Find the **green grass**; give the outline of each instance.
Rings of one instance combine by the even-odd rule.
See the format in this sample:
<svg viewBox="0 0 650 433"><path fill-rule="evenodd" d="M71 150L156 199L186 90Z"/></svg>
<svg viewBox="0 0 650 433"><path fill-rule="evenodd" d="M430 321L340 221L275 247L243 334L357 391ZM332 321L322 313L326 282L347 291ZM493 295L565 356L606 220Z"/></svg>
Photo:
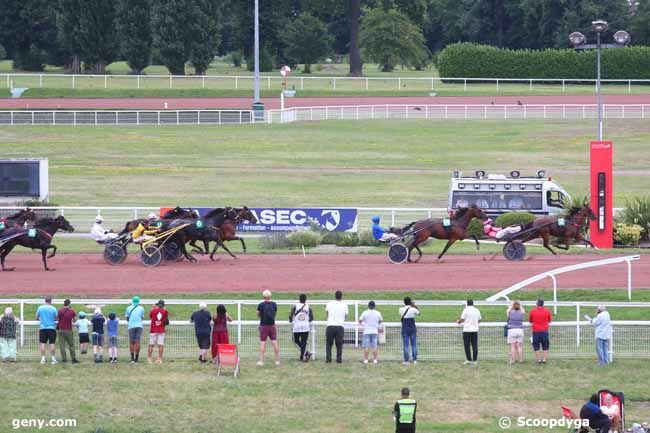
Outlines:
<svg viewBox="0 0 650 433"><path fill-rule="evenodd" d="M180 361L161 365L94 365L88 362L77 365L41 366L31 361L0 366L3 379L3 403L0 407L2 431L11 431L11 420L23 418L77 419L77 429L65 429L70 432L140 433L165 431L183 433L211 431L227 433L297 432L374 433L394 431L391 409L402 386L409 386L418 404L418 431L446 433L502 433L497 423L499 417L561 418L560 405L567 404L576 412L592 393L604 387L625 392L627 423L648 421L648 387L650 371L645 360L622 360L607 368L598 368L594 361L552 361L542 368L530 362L512 368L501 362L485 362L473 368L449 362L421 363L416 366L405 367L394 362L370 366L351 361L332 366L319 362L307 364L289 361L278 367L270 366L259 368L249 360L243 362L241 378L216 377L212 366ZM520 433L533 430L512 427L509 431ZM34 432L38 430L24 428L19 431Z"/></svg>
<svg viewBox="0 0 650 433"><path fill-rule="evenodd" d="M471 173L478 168L501 173L517 168L531 174L542 167L573 194L580 196L587 190L588 168L588 144L594 133L594 122L491 121L477 122L451 121L347 121L304 123L285 125L139 127L0 127L3 158L48 157L50 162L50 201L62 205L95 205L152 206L180 204L193 207L226 205L273 206L326 206L419 207L446 206L451 171L457 169ZM647 168L650 164L650 132L646 121L606 120L605 136L614 140L615 152L614 206L623 206L626 196L647 194L650 184Z"/></svg>

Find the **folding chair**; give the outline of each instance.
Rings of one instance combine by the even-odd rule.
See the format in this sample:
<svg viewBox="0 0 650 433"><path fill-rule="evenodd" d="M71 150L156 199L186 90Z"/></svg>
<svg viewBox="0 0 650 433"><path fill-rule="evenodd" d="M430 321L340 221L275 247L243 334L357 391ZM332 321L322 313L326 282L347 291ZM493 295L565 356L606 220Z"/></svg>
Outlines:
<svg viewBox="0 0 650 433"><path fill-rule="evenodd" d="M233 367L234 371L233 376L237 377L239 373L239 365L240 359L238 353L237 345L231 344L217 344L217 358L218 362L217 375L219 377L224 367Z"/></svg>
<svg viewBox="0 0 650 433"><path fill-rule="evenodd" d="M596 433L595 430L590 427L578 427L570 426L566 433ZM561 406L564 418L570 420L574 420L581 418L575 414L571 409L566 406Z"/></svg>
<svg viewBox="0 0 650 433"><path fill-rule="evenodd" d="M624 397L624 392L619 392L611 391L607 389L602 389L598 391L600 401L600 405L603 406L604 404L605 396L609 393L612 397L613 403L617 405L619 409L621 427L620 425L620 431L625 431L625 420Z"/></svg>

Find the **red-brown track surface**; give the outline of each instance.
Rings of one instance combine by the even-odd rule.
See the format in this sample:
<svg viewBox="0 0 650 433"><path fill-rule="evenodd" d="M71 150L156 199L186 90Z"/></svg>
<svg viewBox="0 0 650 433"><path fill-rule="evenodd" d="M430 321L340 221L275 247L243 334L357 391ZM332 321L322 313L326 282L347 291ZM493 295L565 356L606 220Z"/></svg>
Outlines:
<svg viewBox="0 0 650 433"><path fill-rule="evenodd" d="M164 110L166 102L168 110L185 109L251 109L252 98L234 97L224 97L218 98L202 97L200 98L35 98L16 99L0 98L0 109L133 109ZM471 104L524 104L596 104L595 95L556 95L554 96L484 96L468 97L462 96L438 97L331 97L287 98L285 107L333 106L399 104L419 105L458 104L462 105ZM604 104L650 104L650 94L623 94L619 95L603 95ZM261 98L267 109L280 109L280 98Z"/></svg>
<svg viewBox="0 0 650 433"><path fill-rule="evenodd" d="M456 256L448 256L443 263L434 264L432 255L425 256L419 264L391 265L385 255L340 254L336 255L242 255L236 260L223 256L215 263L202 256L197 263L180 262L162 265L156 268L145 268L136 255L130 255L122 265L112 266L103 262L102 255L98 254L62 254L50 260L50 265L55 271L47 272L43 270L39 254L15 254L8 257L7 265L16 267L16 271L0 273L0 295L60 293L83 296L89 295L102 296L155 293L177 293L231 291L259 291L266 288L276 291L330 291L338 289L351 291L430 290L434 291L461 290L489 290L495 292L534 275L563 266L611 257L593 255L535 256L530 260L519 262L509 262L499 255L489 262L484 254ZM626 265L623 263L573 272L557 276L559 288L626 288ZM637 288L650 288L650 268L645 255L639 262L633 262L633 286ZM553 287L548 279L531 287Z"/></svg>

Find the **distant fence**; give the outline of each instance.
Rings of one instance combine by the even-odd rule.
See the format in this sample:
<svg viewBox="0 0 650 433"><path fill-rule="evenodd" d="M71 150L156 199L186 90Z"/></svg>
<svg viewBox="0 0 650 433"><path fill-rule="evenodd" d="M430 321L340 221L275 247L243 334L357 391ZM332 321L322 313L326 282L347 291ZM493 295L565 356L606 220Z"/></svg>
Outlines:
<svg viewBox="0 0 650 433"><path fill-rule="evenodd" d="M287 87L297 90L364 91L436 91L453 89L458 91L491 90L498 92L512 90L569 92L578 87L590 92L595 90L595 79L566 79L468 78L420 77L357 77L335 76L292 76L287 79ZM57 88L80 89L220 89L224 90L253 89L254 75L215 75L193 76L167 75L93 75L18 73L0 74L0 87L13 88ZM646 90L650 80L646 79L603 79L601 84L631 93ZM278 75L265 75L260 77L261 87L268 89L281 89L283 78Z"/></svg>

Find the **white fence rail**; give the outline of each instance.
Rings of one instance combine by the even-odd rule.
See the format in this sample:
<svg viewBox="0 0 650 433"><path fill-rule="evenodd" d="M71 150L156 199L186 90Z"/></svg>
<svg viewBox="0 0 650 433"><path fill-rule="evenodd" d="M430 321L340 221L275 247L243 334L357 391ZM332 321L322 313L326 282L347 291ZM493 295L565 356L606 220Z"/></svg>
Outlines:
<svg viewBox="0 0 650 433"><path fill-rule="evenodd" d="M546 91L550 89L560 92L569 92L578 86L591 88L595 92L595 79L501 78L455 78L433 77L356 77L334 76L292 76L287 79L287 87L297 90L320 90L343 91L347 90L366 91L433 91L452 88L465 91L490 89L498 92L510 89L536 91ZM58 88L81 89L225 89L230 90L253 89L254 75L215 75L193 76L167 75L90 75L27 73L0 73L0 88ZM645 90L650 83L649 79L603 79L602 84L629 92ZM281 89L283 78L278 75L261 76L261 87L268 89Z"/></svg>
<svg viewBox="0 0 650 433"><path fill-rule="evenodd" d="M302 121L342 120L409 119L448 120L568 120L595 119L597 116L597 106L593 104L497 105L405 105L398 105L330 106L302 107L289 108L284 110L269 110L266 115L266 122L271 123L286 123ZM604 104L603 109L603 118L608 119L645 119L650 118L650 104Z"/></svg>

